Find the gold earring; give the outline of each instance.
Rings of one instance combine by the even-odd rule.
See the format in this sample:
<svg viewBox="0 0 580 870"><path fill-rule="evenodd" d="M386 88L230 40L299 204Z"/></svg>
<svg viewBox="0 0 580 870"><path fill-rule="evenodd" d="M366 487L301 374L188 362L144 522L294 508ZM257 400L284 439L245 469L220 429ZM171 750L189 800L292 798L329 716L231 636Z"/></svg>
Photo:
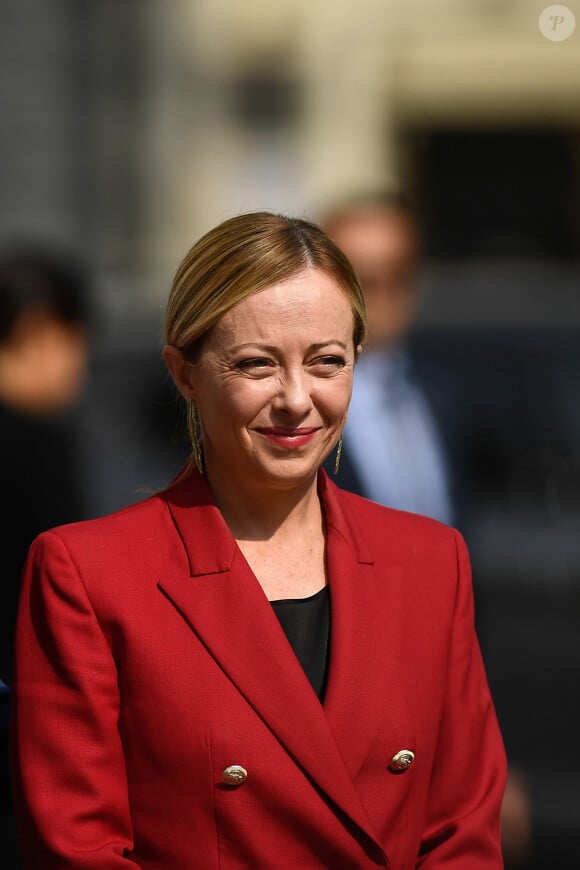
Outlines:
<svg viewBox="0 0 580 870"><path fill-rule="evenodd" d="M192 448L192 457L196 467L200 474L204 474L203 465L203 455L199 432L200 428L199 417L193 400L187 401L187 423L188 431Z"/></svg>
<svg viewBox="0 0 580 870"><path fill-rule="evenodd" d="M338 441L337 451L335 460L334 471L334 475L336 476L339 470L343 444L343 438L342 433Z"/></svg>

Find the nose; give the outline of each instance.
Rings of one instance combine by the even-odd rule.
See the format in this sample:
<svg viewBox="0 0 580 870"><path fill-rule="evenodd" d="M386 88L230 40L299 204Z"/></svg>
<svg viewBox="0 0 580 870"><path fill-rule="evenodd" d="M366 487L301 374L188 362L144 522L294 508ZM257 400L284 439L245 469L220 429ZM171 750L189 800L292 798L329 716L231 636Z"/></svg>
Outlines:
<svg viewBox="0 0 580 870"><path fill-rule="evenodd" d="M312 409L311 387L310 378L301 366L300 368L285 371L280 378L279 387L272 403L274 409L293 419L303 419Z"/></svg>

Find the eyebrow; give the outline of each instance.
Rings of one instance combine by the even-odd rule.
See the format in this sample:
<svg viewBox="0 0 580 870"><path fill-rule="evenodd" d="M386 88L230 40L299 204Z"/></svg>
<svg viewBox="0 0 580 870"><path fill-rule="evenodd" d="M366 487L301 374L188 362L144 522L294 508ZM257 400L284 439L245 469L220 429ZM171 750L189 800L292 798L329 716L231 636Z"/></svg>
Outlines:
<svg viewBox="0 0 580 870"><path fill-rule="evenodd" d="M258 342L246 342L229 349L232 354L250 347L272 353L276 352L278 348L273 345L265 344ZM315 343L309 346L308 350L318 350L333 345L337 345L344 350L347 351L347 344L337 339L330 339L326 341Z"/></svg>

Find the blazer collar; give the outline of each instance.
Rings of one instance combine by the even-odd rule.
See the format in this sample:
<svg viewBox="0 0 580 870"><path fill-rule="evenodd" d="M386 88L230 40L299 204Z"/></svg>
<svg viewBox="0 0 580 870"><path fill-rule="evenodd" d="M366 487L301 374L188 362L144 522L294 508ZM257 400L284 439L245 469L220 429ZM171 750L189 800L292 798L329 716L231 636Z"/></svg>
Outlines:
<svg viewBox="0 0 580 870"><path fill-rule="evenodd" d="M356 588L360 573L372 565L372 557L355 520L341 502L339 491L321 470L318 484L326 518L332 629L329 678L324 708L314 693L262 589L228 529L205 480L195 472L173 485L164 496L188 557L190 576L164 577L159 584L253 708L312 780L352 819L367 838L367 846L384 866L389 866L352 779L368 751L368 744L360 738L368 726L361 718L355 694L359 680L356 668L369 649L365 644L359 654L351 645L359 641L360 627L351 627L348 612L358 608ZM368 660L364 661L363 672L368 669Z"/></svg>
<svg viewBox="0 0 580 870"><path fill-rule="evenodd" d="M205 478L195 470L188 474L178 476L175 482L165 491L164 496L187 554L192 576L217 573L231 570L235 553L238 547L226 524ZM353 553L356 561L362 564L373 564L374 559L361 528L353 514L346 509L337 487L322 468L318 474L318 490L323 506L327 530L332 529ZM199 522L202 522L203 536L199 538Z"/></svg>

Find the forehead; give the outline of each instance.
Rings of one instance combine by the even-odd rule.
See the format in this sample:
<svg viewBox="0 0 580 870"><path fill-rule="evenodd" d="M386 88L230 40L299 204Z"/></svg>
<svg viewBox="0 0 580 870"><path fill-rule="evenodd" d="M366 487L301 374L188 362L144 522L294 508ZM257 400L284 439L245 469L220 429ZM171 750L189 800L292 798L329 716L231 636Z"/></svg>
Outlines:
<svg viewBox="0 0 580 870"><path fill-rule="evenodd" d="M312 330L325 330L330 334L347 332L353 334L354 318L351 303L344 289L328 274L317 269L306 269L287 280L272 285L249 296L227 312L217 324L215 332L224 337L232 332L253 334L258 338L267 339L269 335L292 331L305 334Z"/></svg>

